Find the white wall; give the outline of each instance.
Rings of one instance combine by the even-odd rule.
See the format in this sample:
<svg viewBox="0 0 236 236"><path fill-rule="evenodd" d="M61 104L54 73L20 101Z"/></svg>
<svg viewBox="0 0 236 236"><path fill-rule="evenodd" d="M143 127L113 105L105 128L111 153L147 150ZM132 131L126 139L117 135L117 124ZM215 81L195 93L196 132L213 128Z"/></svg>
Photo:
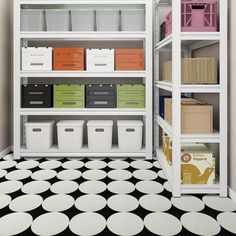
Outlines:
<svg viewBox="0 0 236 236"><path fill-rule="evenodd" d="M11 145L11 0L0 0L0 152L7 148L7 147Z"/></svg>

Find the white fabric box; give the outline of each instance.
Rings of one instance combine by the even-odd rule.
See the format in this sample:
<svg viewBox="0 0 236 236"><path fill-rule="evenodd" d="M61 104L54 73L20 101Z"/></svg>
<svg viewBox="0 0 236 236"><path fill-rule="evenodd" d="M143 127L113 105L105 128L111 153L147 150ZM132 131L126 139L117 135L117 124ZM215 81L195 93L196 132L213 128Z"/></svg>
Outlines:
<svg viewBox="0 0 236 236"><path fill-rule="evenodd" d="M51 47L45 48L47 47L37 47L39 48L33 47L26 47L22 48L22 70L25 71L51 71L52 69L52 53L53 49Z"/></svg>
<svg viewBox="0 0 236 236"><path fill-rule="evenodd" d="M70 29L70 19L69 10L63 9L49 9L47 10L46 11L46 21L47 31L69 31Z"/></svg>
<svg viewBox="0 0 236 236"><path fill-rule="evenodd" d="M123 9L125 10L121 10L121 27L122 31L144 31L145 29L145 10L143 9Z"/></svg>
<svg viewBox="0 0 236 236"><path fill-rule="evenodd" d="M21 31L44 31L45 27L45 21L44 10L36 9L22 9L21 12Z"/></svg>
<svg viewBox="0 0 236 236"><path fill-rule="evenodd" d="M72 32L73 31L94 31L94 30L95 24L94 26L95 20L95 11L91 9L77 9L75 10L71 10Z"/></svg>
<svg viewBox="0 0 236 236"><path fill-rule="evenodd" d="M117 121L118 131L118 145L119 149L123 150L136 151L141 150L142 148L142 146L143 122L138 120L125 120L121 121Z"/></svg>
<svg viewBox="0 0 236 236"><path fill-rule="evenodd" d="M114 57L115 50L113 49L87 49L86 52L87 67L87 71L104 72L110 72L114 71Z"/></svg>
<svg viewBox="0 0 236 236"><path fill-rule="evenodd" d="M88 133L88 148L91 150L108 150L112 148L112 137L113 121L105 120L95 120L93 121L88 121L87 125Z"/></svg>
<svg viewBox="0 0 236 236"><path fill-rule="evenodd" d="M97 31L119 31L120 15L120 11L117 9L97 9L96 12L96 21Z"/></svg>
<svg viewBox="0 0 236 236"><path fill-rule="evenodd" d="M57 123L58 146L59 149L64 150L78 150L82 148L83 142L83 131L84 121L75 120L73 121L61 121Z"/></svg>
<svg viewBox="0 0 236 236"><path fill-rule="evenodd" d="M53 135L54 121L48 121L40 122L42 121L38 122L31 122L25 123L26 141L26 148L30 150L46 150L50 149L53 143Z"/></svg>

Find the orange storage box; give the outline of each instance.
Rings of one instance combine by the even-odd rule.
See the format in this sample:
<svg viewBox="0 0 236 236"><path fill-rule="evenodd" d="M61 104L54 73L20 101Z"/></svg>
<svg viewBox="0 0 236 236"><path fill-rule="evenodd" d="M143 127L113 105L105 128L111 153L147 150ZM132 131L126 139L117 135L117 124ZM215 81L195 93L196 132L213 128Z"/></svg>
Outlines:
<svg viewBox="0 0 236 236"><path fill-rule="evenodd" d="M54 48L53 53L53 59L54 70L85 70L85 49L83 48Z"/></svg>
<svg viewBox="0 0 236 236"><path fill-rule="evenodd" d="M142 49L116 49L115 54L115 64L116 70L144 70L144 50Z"/></svg>

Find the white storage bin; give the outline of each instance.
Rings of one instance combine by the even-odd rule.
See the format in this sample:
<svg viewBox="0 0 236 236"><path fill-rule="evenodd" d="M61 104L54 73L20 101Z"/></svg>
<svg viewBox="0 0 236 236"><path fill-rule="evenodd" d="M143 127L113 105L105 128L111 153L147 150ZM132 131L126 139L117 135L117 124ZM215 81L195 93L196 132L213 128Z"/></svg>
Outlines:
<svg viewBox="0 0 236 236"><path fill-rule="evenodd" d="M83 131L84 121L79 121L73 120L75 121L61 121L57 123L58 146L59 149L64 150L78 150L82 148L83 142Z"/></svg>
<svg viewBox="0 0 236 236"><path fill-rule="evenodd" d="M69 31L70 29L70 21L69 10L63 9L49 9L47 10L46 11L46 19L47 31Z"/></svg>
<svg viewBox="0 0 236 236"><path fill-rule="evenodd" d="M53 143L53 135L54 121L45 121L43 122L31 122L25 123L26 141L26 148L30 150L45 150L50 149Z"/></svg>
<svg viewBox="0 0 236 236"><path fill-rule="evenodd" d="M114 49L87 49L86 52L87 67L87 71L104 72L110 72L114 71L114 61L115 53Z"/></svg>
<svg viewBox="0 0 236 236"><path fill-rule="evenodd" d="M22 9L21 12L21 31L44 31L45 27L45 21L44 10L34 9Z"/></svg>
<svg viewBox="0 0 236 236"><path fill-rule="evenodd" d="M145 10L143 9L125 9L121 10L121 25L122 31L144 31L145 29Z"/></svg>
<svg viewBox="0 0 236 236"><path fill-rule="evenodd" d="M142 148L142 146L143 122L138 120L125 120L123 121L119 121L117 122L118 130L118 145L119 149L123 150L136 151L141 150Z"/></svg>
<svg viewBox="0 0 236 236"><path fill-rule="evenodd" d="M112 145L112 135L113 121L109 121L103 120L99 121L93 120L95 121L88 121L87 127L88 131L88 148L91 150L107 150L111 149Z"/></svg>
<svg viewBox="0 0 236 236"><path fill-rule="evenodd" d="M77 9L75 10L71 10L72 32L73 31L94 31L95 25L94 26L95 20L95 11L91 9Z"/></svg>
<svg viewBox="0 0 236 236"><path fill-rule="evenodd" d="M100 9L96 10L96 21L97 31L119 31L120 15L120 11L117 9Z"/></svg>
<svg viewBox="0 0 236 236"><path fill-rule="evenodd" d="M26 47L22 48L22 70L25 71L51 71L52 69L52 52L53 50L50 46L49 48L45 47L37 47L39 48L33 47Z"/></svg>

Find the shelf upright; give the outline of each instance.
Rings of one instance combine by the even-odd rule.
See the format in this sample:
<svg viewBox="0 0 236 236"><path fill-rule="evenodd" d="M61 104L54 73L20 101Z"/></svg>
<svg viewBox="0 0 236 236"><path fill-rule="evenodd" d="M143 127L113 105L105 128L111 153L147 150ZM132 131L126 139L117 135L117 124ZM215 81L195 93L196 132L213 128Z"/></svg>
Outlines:
<svg viewBox="0 0 236 236"><path fill-rule="evenodd" d="M14 158L19 159L23 156L101 156L134 156L143 157L151 160L153 156L153 143L152 138L153 126L152 122L153 106L152 100L153 80L152 70L153 64L152 56L153 52L153 33L152 28L153 24L152 19L153 1L147 0L56 0L14 0L14 93ZM145 145L141 150L134 153L126 152L122 152L115 144L109 152L104 152L94 153L85 146L82 149L72 153L63 153L55 145L51 149L43 152L39 150L35 152L25 149L24 140L24 123L27 122L29 116L37 117L38 116L53 116L57 117L64 116L100 116L102 115L110 117L113 116L117 117L126 116L138 116L142 117L145 124L144 141ZM81 78L107 78L117 78L138 78L146 84L146 108L140 109L71 109L57 109L53 108L49 109L29 109L21 108L21 84L28 83L28 77L32 80L39 78L48 78L52 79L59 78L74 78L79 80ZM104 41L119 42L124 41L142 42L145 53L146 63L146 69L143 71L125 71L103 72L73 71L21 71L21 47L26 46L32 42L52 42L55 41L60 42L79 41ZM131 31L103 32L75 32L71 31L65 32L20 32L20 16L21 8L45 8L55 6L61 6L72 6L73 7L83 5L98 5L106 7L108 5L143 6L146 13L146 30L141 32Z"/></svg>

